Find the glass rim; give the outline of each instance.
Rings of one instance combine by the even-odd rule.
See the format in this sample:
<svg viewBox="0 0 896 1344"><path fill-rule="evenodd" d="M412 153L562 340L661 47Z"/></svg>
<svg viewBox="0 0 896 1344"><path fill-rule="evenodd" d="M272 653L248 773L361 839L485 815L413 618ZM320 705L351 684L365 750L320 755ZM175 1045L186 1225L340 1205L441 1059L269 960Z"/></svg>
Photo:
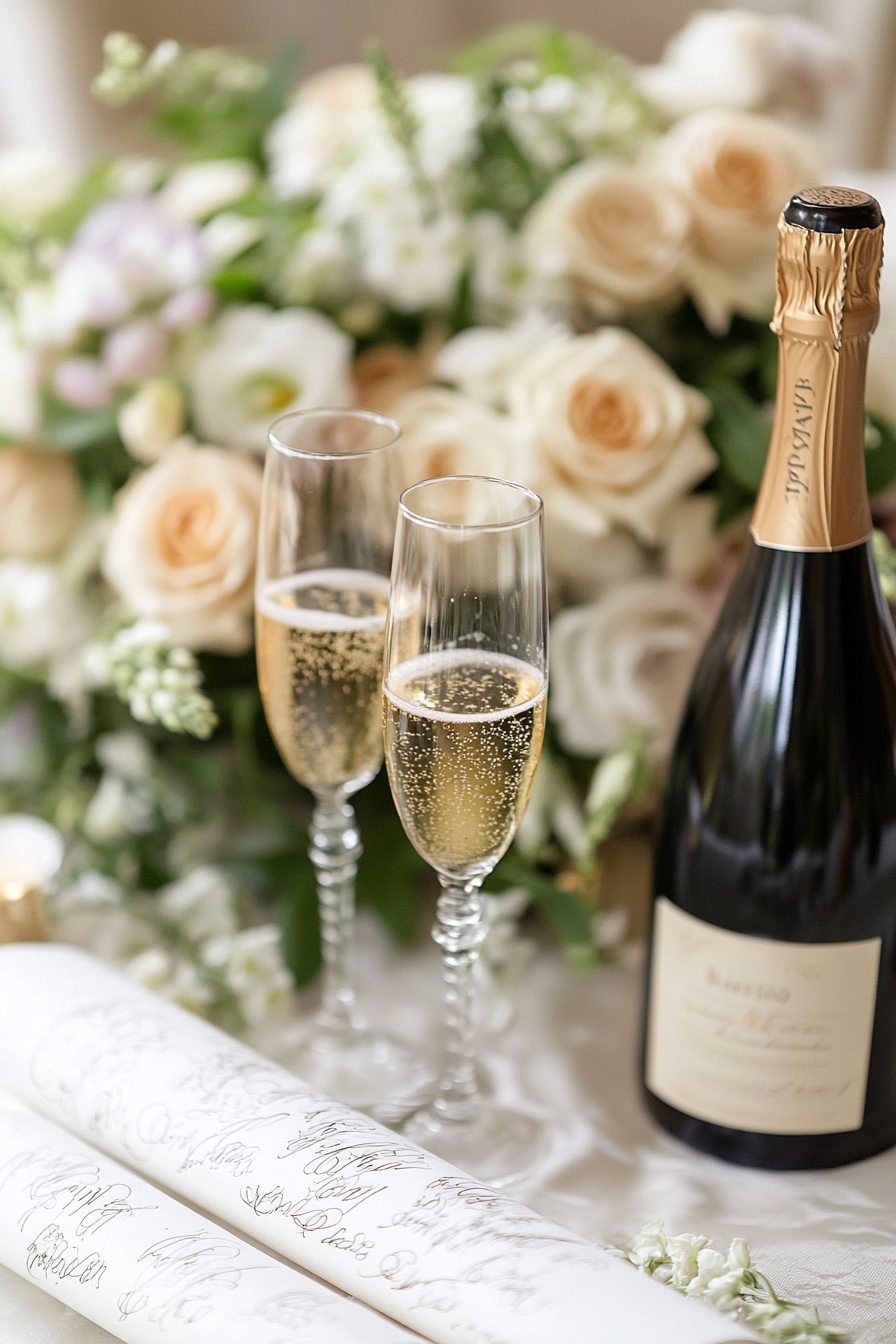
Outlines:
<svg viewBox="0 0 896 1344"><path fill-rule="evenodd" d="M393 418L376 411L353 407L316 407L287 413L273 422L268 430L268 444L271 449L287 457L334 461L355 459L375 454L393 446L401 439L402 428ZM341 452L325 452L293 447L278 437L277 431L282 425L300 422L311 423L316 419L323 421L343 417L390 429L392 434L388 441L371 447Z"/></svg>
<svg viewBox="0 0 896 1344"><path fill-rule="evenodd" d="M509 530L530 523L544 514L544 504L542 498L532 489L519 483L505 479L474 474L457 474L448 476L429 478L414 483L403 490L398 501L399 511L407 518L417 524L447 531L475 531L480 532ZM522 517L502 522L470 523L451 523L432 518L417 512L406 503L406 497L414 491L427 486L455 481L479 481L501 486L525 496L534 501L535 506L530 513Z"/></svg>

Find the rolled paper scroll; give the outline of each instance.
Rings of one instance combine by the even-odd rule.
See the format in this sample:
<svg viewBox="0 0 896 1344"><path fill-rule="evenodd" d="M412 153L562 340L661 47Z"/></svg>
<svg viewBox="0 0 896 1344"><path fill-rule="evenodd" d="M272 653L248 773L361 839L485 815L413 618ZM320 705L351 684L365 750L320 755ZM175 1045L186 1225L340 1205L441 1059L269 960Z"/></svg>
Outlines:
<svg viewBox="0 0 896 1344"><path fill-rule="evenodd" d="M0 1262L129 1344L245 1344L250 1337L253 1344L411 1344L420 1337L240 1240L45 1119L22 1111L0 1113Z"/></svg>
<svg viewBox="0 0 896 1344"><path fill-rule="evenodd" d="M80 950L59 945L0 946L0 1085L135 1168L305 1268L439 1344L610 1344L736 1344L756 1337L650 1279L621 1260L468 1176L377 1123L333 1101L209 1024L140 988Z"/></svg>

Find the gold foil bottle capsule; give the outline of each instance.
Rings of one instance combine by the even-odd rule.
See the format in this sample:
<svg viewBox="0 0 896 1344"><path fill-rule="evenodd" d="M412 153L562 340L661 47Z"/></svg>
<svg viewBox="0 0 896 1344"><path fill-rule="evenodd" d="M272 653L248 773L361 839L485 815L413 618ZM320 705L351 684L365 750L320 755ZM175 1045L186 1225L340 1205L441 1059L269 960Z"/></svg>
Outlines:
<svg viewBox="0 0 896 1344"><path fill-rule="evenodd" d="M832 551L860 544L871 534L871 520L864 473L864 392L868 342L879 317L878 289L883 245L883 222L876 201L866 193L838 187L808 188L794 197L778 223L777 298L772 326L780 341L778 385L771 444L752 524L754 538L761 545L805 551Z"/></svg>

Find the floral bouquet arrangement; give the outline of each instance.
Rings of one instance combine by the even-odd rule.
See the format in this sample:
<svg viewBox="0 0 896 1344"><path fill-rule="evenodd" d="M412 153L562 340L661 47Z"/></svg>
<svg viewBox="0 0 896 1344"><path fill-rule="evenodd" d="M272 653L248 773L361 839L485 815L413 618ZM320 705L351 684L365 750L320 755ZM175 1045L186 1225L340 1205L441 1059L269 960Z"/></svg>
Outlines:
<svg viewBox="0 0 896 1344"><path fill-rule="evenodd" d="M259 1020L284 991L314 975L320 960L313 872L305 851L309 802L282 768L261 715L252 643L253 586L262 456L270 423L287 410L355 404L390 413L401 423L406 482L460 471L508 478L536 488L545 502L553 623L549 744L518 841L491 880L495 966L512 961L508 920L533 901L580 966L625 937L621 919L597 907L600 847L613 828L650 817L685 687L736 565L768 443L777 344L766 325L772 308L776 217L790 193L825 176L823 156L807 125L840 61L825 33L804 22L729 11L694 16L658 65L640 70L583 37L534 26L499 31L457 55L448 72L401 79L376 45L361 64L326 71L294 87L297 51L286 49L266 67L223 48L190 49L168 40L148 54L132 36L111 34L94 92L113 105L142 100L156 130L176 144L170 157L102 160L80 175L48 157L17 151L0 159L0 811L35 812L62 830L68 849L54 910L60 933L115 958L147 984L237 1027ZM378 781L357 800L367 845L357 889L400 941L412 938L421 868ZM872 495L896 478L896 437L885 419L868 417L867 464ZM880 560L896 572L883 534Z"/></svg>

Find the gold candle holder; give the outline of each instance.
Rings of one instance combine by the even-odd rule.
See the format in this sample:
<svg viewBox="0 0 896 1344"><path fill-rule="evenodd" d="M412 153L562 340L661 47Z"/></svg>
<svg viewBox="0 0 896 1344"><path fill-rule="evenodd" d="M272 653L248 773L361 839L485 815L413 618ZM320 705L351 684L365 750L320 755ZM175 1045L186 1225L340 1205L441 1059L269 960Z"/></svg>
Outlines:
<svg viewBox="0 0 896 1344"><path fill-rule="evenodd" d="M60 867L63 853L63 841L59 831L35 817L12 814L0 817L0 943L47 940L51 934L44 906L47 887Z"/></svg>

